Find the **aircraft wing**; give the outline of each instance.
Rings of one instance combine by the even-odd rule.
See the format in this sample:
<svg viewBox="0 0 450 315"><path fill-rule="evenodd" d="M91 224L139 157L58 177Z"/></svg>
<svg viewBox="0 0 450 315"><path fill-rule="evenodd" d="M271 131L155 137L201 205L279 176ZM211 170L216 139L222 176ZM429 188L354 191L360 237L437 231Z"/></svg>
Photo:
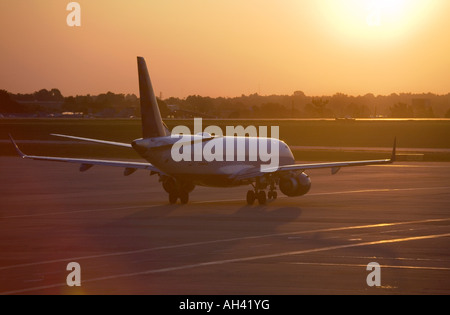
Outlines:
<svg viewBox="0 0 450 315"><path fill-rule="evenodd" d="M139 169L148 170L152 172L157 173L163 175L164 173L150 163L132 162L105 160L89 159L69 158L57 157L39 156L27 155L23 153L15 142L11 135L9 135L11 141L15 148L17 152L21 157L25 159L29 159L45 161L51 161L71 163L80 164L80 171L85 171L89 169L95 165L99 165L116 167L125 168L124 175L126 176L130 175Z"/></svg>
<svg viewBox="0 0 450 315"><path fill-rule="evenodd" d="M361 166L374 165L391 164L395 162L396 158L396 140L395 138L392 153L390 159L357 161L339 162L316 163L308 164L301 164L285 165L277 167L266 169L264 173L257 167L243 171L232 176L232 180L239 181L253 179L269 175L273 175L281 177L283 174L288 173L292 171L304 171L310 169L317 169L330 168L332 175L336 174L342 167L348 167Z"/></svg>

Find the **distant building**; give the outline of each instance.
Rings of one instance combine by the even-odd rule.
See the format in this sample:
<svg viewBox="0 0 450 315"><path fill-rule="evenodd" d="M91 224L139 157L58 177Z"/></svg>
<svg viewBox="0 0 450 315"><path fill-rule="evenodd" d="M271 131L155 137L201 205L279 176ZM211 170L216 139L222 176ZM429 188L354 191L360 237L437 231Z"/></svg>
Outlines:
<svg viewBox="0 0 450 315"><path fill-rule="evenodd" d="M177 105L167 105L168 109L172 112L173 112L179 109L179 106Z"/></svg>

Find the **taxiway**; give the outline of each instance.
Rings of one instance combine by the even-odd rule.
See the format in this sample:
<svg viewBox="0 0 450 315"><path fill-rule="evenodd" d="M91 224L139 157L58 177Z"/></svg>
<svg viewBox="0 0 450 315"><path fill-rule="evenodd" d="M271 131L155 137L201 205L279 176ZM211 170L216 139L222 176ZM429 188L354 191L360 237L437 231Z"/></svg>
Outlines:
<svg viewBox="0 0 450 315"><path fill-rule="evenodd" d="M15 157L0 157L0 294L259 294L450 294L450 163L423 163L399 162L393 165L360 167L344 169L332 177L327 169L311 171L312 189L308 195L296 198L282 197L264 206L247 206L245 200L247 188L219 189L196 187L188 205L170 205L157 177L142 171L125 178L119 168L98 167L81 174L74 165L23 160ZM381 287L368 287L366 265L374 261L381 265ZM81 267L81 287L66 286L68 262L78 262Z"/></svg>

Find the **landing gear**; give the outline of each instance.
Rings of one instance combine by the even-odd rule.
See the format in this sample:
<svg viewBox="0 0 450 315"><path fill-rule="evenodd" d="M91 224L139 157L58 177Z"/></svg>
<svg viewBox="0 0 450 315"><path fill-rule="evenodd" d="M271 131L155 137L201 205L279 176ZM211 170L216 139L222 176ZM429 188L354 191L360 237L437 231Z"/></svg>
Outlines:
<svg viewBox="0 0 450 315"><path fill-rule="evenodd" d="M247 204L249 205L253 205L256 199L256 195L254 191L253 190L249 190L247 193Z"/></svg>
<svg viewBox="0 0 450 315"><path fill-rule="evenodd" d="M169 204L176 204L178 199L180 200L181 204L187 204L189 201L189 193L196 187L190 182L179 181L171 177L165 176L160 178L160 182L162 182L163 187L165 191L169 194Z"/></svg>
<svg viewBox="0 0 450 315"><path fill-rule="evenodd" d="M179 194L179 196L181 204L187 204L189 200L189 192L185 191L181 191Z"/></svg>
<svg viewBox="0 0 450 315"><path fill-rule="evenodd" d="M257 200L258 200L259 205L264 205L268 202L266 201L271 199L273 200L277 199L276 184L274 180L270 180L270 189L267 195L265 191L263 190L266 189L268 185L269 187L269 183L265 182L260 181L262 180L257 180L255 184L252 184L254 188L254 190L249 190L247 193L247 204L249 205L253 205L256 199Z"/></svg>
<svg viewBox="0 0 450 315"><path fill-rule="evenodd" d="M169 200L170 204L176 204L178 198L178 194L176 192L173 192L169 193Z"/></svg>
<svg viewBox="0 0 450 315"><path fill-rule="evenodd" d="M270 191L268 193L268 199L271 199L276 200L277 198L277 193L276 188L275 181L272 180L270 184Z"/></svg>
<svg viewBox="0 0 450 315"><path fill-rule="evenodd" d="M265 205L267 201L266 195L265 191L261 190L257 192L253 191L254 190L249 190L247 193L247 204L249 205L253 205L256 199L257 200L260 205Z"/></svg>
<svg viewBox="0 0 450 315"><path fill-rule="evenodd" d="M271 199L276 200L277 198L277 192L275 191L269 191L268 193L268 197L269 201Z"/></svg>
<svg viewBox="0 0 450 315"><path fill-rule="evenodd" d="M262 190L258 192L258 203L261 205L265 205L267 201L266 194L266 192Z"/></svg>
<svg viewBox="0 0 450 315"><path fill-rule="evenodd" d="M169 203L172 204L176 204L178 199L180 199L181 204L187 204L189 201L189 192L185 191L182 191L178 192L174 191L169 193Z"/></svg>

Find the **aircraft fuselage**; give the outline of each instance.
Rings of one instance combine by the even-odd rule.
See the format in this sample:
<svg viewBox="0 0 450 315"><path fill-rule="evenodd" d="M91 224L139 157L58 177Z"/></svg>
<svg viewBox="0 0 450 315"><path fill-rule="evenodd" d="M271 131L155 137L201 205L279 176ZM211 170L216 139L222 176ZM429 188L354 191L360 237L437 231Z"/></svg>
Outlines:
<svg viewBox="0 0 450 315"><path fill-rule="evenodd" d="M226 187L243 185L248 182L237 182L232 179L232 175L251 169L259 169L264 166L271 167L294 164L295 160L291 151L287 144L279 139L273 138L226 137L204 137L200 135L193 136L172 136L155 138L139 139L133 141L132 146L142 157L168 175L178 179L191 182L197 185L213 187Z"/></svg>

